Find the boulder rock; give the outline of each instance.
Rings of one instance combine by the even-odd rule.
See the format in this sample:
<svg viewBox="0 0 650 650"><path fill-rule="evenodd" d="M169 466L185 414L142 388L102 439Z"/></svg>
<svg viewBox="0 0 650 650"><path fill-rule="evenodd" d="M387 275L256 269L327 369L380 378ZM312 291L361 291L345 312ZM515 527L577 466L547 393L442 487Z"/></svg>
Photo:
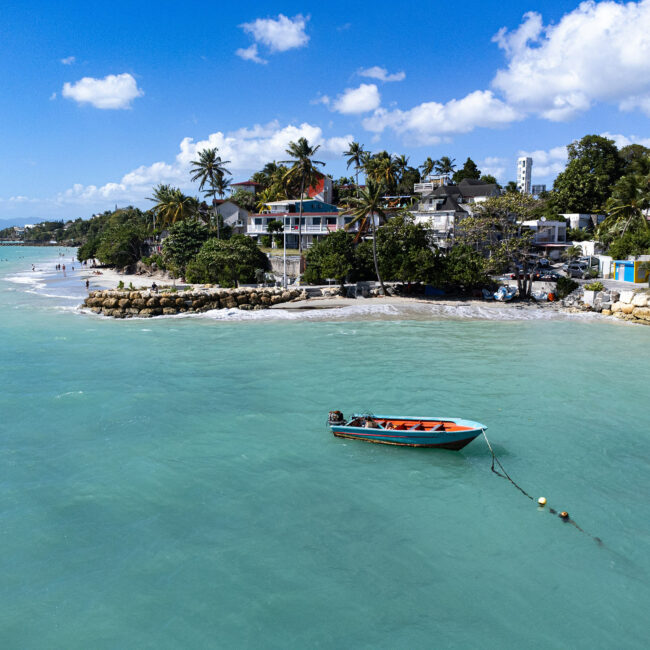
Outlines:
<svg viewBox="0 0 650 650"><path fill-rule="evenodd" d="M632 304L623 303L621 309L622 313L626 315L632 314L635 308Z"/></svg>
<svg viewBox="0 0 650 650"><path fill-rule="evenodd" d="M613 313L621 312L623 304L619 301L617 301L612 303L611 309Z"/></svg>
<svg viewBox="0 0 650 650"><path fill-rule="evenodd" d="M646 307L648 304L648 298L647 294L643 293L638 293L633 296L632 303L635 307Z"/></svg>
<svg viewBox="0 0 650 650"><path fill-rule="evenodd" d="M650 321L650 308L646 307L636 307L632 313L634 317L639 319L644 320Z"/></svg>

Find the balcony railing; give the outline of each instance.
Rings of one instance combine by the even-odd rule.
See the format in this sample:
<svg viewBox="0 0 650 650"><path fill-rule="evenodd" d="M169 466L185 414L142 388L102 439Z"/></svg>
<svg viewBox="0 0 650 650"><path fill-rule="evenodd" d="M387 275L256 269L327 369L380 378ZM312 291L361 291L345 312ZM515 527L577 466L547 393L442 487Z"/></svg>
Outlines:
<svg viewBox="0 0 650 650"><path fill-rule="evenodd" d="M301 228L302 234L325 234L345 228L343 224L334 224L312 225L303 224ZM269 234L266 225L249 225L247 227L247 234ZM285 226L286 232L288 234L298 234L298 225L293 225L291 226ZM356 225L349 230L353 231L357 230Z"/></svg>

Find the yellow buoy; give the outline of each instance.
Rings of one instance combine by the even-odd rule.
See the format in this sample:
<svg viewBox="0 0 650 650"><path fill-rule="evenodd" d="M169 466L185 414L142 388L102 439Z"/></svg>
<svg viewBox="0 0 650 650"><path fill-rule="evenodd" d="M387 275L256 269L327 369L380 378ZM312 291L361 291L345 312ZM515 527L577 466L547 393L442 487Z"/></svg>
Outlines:
<svg viewBox="0 0 650 650"><path fill-rule="evenodd" d="M538 504L542 507L546 506L547 500L545 497L540 497L539 499L538 497Z"/></svg>
<svg viewBox="0 0 650 650"><path fill-rule="evenodd" d="M566 520L570 517L569 516L568 512L564 511L562 511L559 516L563 519Z"/></svg>

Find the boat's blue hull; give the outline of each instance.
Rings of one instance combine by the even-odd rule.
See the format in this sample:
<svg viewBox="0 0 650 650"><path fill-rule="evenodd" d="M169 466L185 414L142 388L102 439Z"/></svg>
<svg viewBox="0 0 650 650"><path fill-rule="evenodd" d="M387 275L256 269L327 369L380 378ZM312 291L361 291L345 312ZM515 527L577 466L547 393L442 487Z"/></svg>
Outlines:
<svg viewBox="0 0 650 650"><path fill-rule="evenodd" d="M420 418L408 416L395 416L373 415L373 419L377 421L388 421L435 422L448 423L449 428L445 430L428 431L424 430L399 430L383 428L368 428L361 426L353 426L333 424L330 425L333 434L338 437L360 440L376 443L403 446L438 448L457 450L464 447L482 433L488 427L476 422L455 418ZM353 416L352 420L359 416Z"/></svg>

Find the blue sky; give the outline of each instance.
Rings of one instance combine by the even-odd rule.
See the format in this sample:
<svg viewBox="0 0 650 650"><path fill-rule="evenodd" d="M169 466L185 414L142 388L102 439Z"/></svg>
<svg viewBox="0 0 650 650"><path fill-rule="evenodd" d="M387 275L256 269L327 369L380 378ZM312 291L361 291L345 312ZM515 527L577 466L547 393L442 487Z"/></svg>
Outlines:
<svg viewBox="0 0 650 650"><path fill-rule="evenodd" d="M533 182L550 184L564 164L565 145L588 133L610 134L620 144L639 142L650 145L650 0L629 3L548 1L457 2L333 2L309 6L302 3L135 2L9 2L3 3L0 43L2 93L0 97L0 219L17 221L84 217L116 205L135 204L146 208L152 185L167 181L195 194L187 173L188 163L203 146L218 146L223 157L231 161L234 180L243 180L268 160L283 159L286 143L303 135L321 146L320 157L327 162L326 171L337 177L347 172L341 153L350 139L358 140L370 149L409 155L412 165L447 154L461 164L469 156L503 183L514 178L516 159L523 151L534 155Z"/></svg>

